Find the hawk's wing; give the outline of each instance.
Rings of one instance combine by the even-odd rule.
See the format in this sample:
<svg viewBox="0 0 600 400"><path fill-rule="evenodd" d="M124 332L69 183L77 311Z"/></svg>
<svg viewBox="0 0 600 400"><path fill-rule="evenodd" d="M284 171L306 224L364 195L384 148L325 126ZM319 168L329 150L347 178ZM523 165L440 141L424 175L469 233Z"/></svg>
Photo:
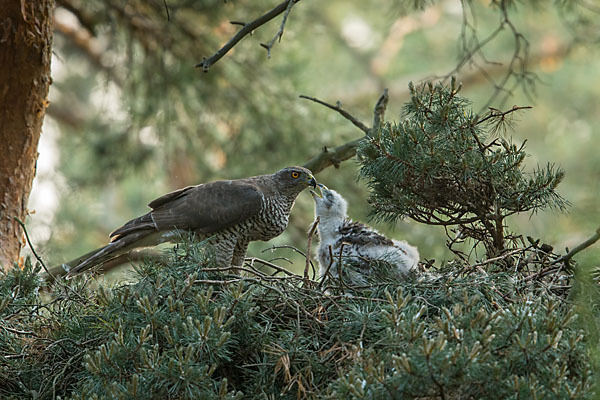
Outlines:
<svg viewBox="0 0 600 400"><path fill-rule="evenodd" d="M120 228L111 233L112 240L114 241L123 236L136 231L145 230L155 230L159 231L173 229L192 230L204 233L212 233L235 225L259 213L263 203L263 195L257 187L250 182L230 181L218 181L205 184L183 188L160 197L148 204L153 210L145 215L130 221Z"/></svg>

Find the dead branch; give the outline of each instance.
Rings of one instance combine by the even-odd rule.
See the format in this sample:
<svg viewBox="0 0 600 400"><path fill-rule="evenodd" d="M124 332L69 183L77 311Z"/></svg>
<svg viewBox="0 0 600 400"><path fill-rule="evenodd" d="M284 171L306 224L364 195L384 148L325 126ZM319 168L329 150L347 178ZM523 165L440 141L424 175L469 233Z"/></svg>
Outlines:
<svg viewBox="0 0 600 400"><path fill-rule="evenodd" d="M37 253L35 249L30 240L30 238L27 230L25 225L19 218L13 217L14 220L20 225L23 230L27 243L29 246L34 256L39 263L43 268L46 273L50 275L51 279L56 280L55 276L52 275L46 266L44 262L40 256Z"/></svg>
<svg viewBox="0 0 600 400"><path fill-rule="evenodd" d="M305 99L310 100L317 103L336 111L351 122L357 127L362 130L365 134L369 135L369 128L363 123L349 113L343 109L340 102L335 106L323 101L313 97L302 95L298 97Z"/></svg>
<svg viewBox="0 0 600 400"><path fill-rule="evenodd" d="M571 258L580 252L584 250L600 240L600 226L596 231L594 235L588 239L571 250L565 255L556 260L553 264L563 262L567 265Z"/></svg>
<svg viewBox="0 0 600 400"><path fill-rule="evenodd" d="M389 99L388 93L388 89L386 87L378 100L374 108L374 114L373 125L371 131L378 130L384 120L385 112L386 112Z"/></svg>
<svg viewBox="0 0 600 400"><path fill-rule="evenodd" d="M487 275L487 274L481 267L488 264L505 259L515 254L524 252L524 251L528 250L527 248L525 249L516 249L505 253L500 256L494 257L473 265L469 266L469 268L473 269L477 269L485 275Z"/></svg>
<svg viewBox="0 0 600 400"><path fill-rule="evenodd" d="M363 139L364 138L360 138L339 146L331 150L326 147L323 147L321 153L320 153L305 163L303 166L304 167L310 170L315 174L320 172L330 166L339 167L340 163L349 159L356 155L356 149Z"/></svg>
<svg viewBox="0 0 600 400"><path fill-rule="evenodd" d="M504 120L506 116L514 112L526 109L530 109L534 107L530 106L518 106L514 105L511 109L503 112L496 109L490 108L489 114L484 117L476 122L476 125L480 124L489 120L493 118Z"/></svg>
<svg viewBox="0 0 600 400"><path fill-rule="evenodd" d="M288 8L291 9L292 5L300 1L301 0L285 0L274 8L260 17L248 23L244 24L242 28L222 47L215 53L211 57L203 59L203 61L195 66L197 68L202 68L203 72L208 72L211 66L213 65L232 49L240 40L257 28L265 24L282 13L287 12L279 32L276 35L274 39L283 34L283 29L287 15L289 13Z"/></svg>
<svg viewBox="0 0 600 400"><path fill-rule="evenodd" d="M331 152L324 146L321 153L314 157L302 166L310 170L315 174L332 165L338 169L340 162L350 159L356 155L356 149L363 139L362 137L336 147ZM386 88L380 96L374 108L373 128L368 127L350 113L343 109L339 101L337 105L333 105L313 97L302 95L298 97L318 103L339 113L362 131L364 132L365 136L369 136L374 130L378 128L383 121L388 102L388 89Z"/></svg>
<svg viewBox="0 0 600 400"><path fill-rule="evenodd" d="M307 245L306 256L306 262L304 272L304 277L305 281L308 281L308 272L309 268L312 264L310 259L311 255L311 251L312 239L320 220L320 216L317 216L310 229L308 233ZM315 270L313 265L313 281L316 275Z"/></svg>
<svg viewBox="0 0 600 400"><path fill-rule="evenodd" d="M275 264L265 260L259 258L253 257L254 258L249 258L244 261L253 267L255 262L257 262L261 264L269 267L276 270L278 272L284 273L285 274L289 276L296 276L293 273Z"/></svg>
<svg viewBox="0 0 600 400"><path fill-rule="evenodd" d="M283 35L284 30L287 19L295 2L294 0L288 0L288 4L283 17L282 22L278 31L272 39L272 40L267 43L259 44L267 50L267 58L271 58L271 50L275 42L280 42Z"/></svg>

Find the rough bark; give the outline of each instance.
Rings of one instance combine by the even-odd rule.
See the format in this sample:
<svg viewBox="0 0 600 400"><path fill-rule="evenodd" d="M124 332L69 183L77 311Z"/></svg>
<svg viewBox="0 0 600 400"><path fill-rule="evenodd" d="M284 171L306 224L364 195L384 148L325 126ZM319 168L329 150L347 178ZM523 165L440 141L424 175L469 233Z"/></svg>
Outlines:
<svg viewBox="0 0 600 400"><path fill-rule="evenodd" d="M48 105L47 96L51 81L50 72L54 0L3 0L0 9L0 267L9 268L17 261L22 243L22 230L15 218L24 221L27 214L27 205L33 179L36 171L37 151L45 110Z"/></svg>

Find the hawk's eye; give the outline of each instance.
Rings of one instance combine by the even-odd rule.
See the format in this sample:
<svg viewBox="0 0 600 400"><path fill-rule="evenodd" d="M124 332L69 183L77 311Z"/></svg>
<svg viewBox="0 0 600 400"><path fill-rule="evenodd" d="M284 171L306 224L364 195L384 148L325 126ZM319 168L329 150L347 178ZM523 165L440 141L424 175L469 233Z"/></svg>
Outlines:
<svg viewBox="0 0 600 400"><path fill-rule="evenodd" d="M291 173L291 177L295 179L299 178L300 174L300 173L296 171L292 171Z"/></svg>

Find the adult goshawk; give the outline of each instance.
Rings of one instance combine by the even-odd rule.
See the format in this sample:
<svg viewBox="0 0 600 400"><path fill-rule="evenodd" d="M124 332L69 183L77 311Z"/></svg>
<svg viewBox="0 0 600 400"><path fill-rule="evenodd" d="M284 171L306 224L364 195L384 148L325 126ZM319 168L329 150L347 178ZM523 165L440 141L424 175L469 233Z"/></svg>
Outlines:
<svg viewBox="0 0 600 400"><path fill-rule="evenodd" d="M214 246L218 266L239 266L243 263L249 242L258 240L267 241L281 234L287 227L290 212L297 197L302 190L309 186L316 188L316 180L308 169L300 167L287 167L273 174L257 176L242 179L217 181L184 188L167 194L149 203L151 211L140 217L133 219L110 234L111 242L105 246L80 258L69 272L69 276L104 263L135 248L146 247L169 241L174 241L181 236L180 231L194 232L200 240L208 239Z"/></svg>
<svg viewBox="0 0 600 400"><path fill-rule="evenodd" d="M379 271L374 270L383 261L392 266L395 274L403 275L417 266L419 259L418 250L404 241L392 240L382 235L372 228L361 223L353 221L347 218L347 203L340 194L319 184L321 188L321 195L312 192L315 202L315 216L319 218L318 231L319 239L318 258L320 266L320 273L323 277L328 271L332 276L337 277L340 269L342 273L353 285L364 285L367 281L367 277ZM338 265L340 261L342 265Z"/></svg>

